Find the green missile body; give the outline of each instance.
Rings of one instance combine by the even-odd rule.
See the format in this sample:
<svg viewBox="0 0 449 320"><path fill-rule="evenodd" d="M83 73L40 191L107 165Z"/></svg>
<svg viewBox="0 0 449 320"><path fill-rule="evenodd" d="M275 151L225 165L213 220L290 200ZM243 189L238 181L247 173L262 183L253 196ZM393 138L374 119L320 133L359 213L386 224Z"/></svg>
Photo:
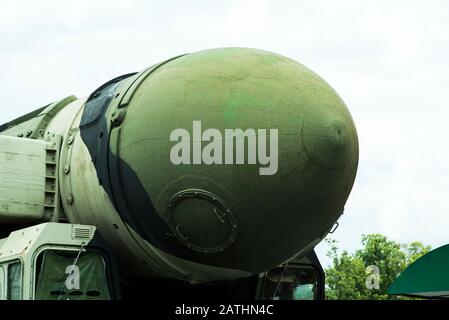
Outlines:
<svg viewBox="0 0 449 320"><path fill-rule="evenodd" d="M177 57L155 65L139 73L125 75L110 81L84 99L66 100L44 126L43 135L54 134L63 136L59 162L59 184L62 214L69 222L95 225L111 246L118 258L122 275L131 282L143 277L162 277L197 282L233 279L267 271L297 256L308 252L325 237L342 213L355 179L358 162L358 143L356 130L349 111L340 97L323 79L299 63L274 53L248 48L223 48L202 51ZM29 120L6 124L0 134L15 135L24 130Z"/></svg>

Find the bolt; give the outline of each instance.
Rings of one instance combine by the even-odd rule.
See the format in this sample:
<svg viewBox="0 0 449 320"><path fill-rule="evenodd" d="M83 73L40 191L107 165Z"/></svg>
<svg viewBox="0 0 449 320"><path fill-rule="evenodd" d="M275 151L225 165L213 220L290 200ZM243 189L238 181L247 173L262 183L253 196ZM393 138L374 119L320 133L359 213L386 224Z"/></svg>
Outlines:
<svg viewBox="0 0 449 320"><path fill-rule="evenodd" d="M69 193L66 198L67 202L69 205L73 203L73 195Z"/></svg>

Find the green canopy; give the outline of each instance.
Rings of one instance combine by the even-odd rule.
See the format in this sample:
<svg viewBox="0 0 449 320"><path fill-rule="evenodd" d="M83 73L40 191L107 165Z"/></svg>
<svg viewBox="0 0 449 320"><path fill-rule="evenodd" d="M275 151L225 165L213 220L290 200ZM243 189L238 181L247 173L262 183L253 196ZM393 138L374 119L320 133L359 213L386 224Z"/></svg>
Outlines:
<svg viewBox="0 0 449 320"><path fill-rule="evenodd" d="M418 259L402 272L390 286L387 292L391 295L406 295L430 298L449 298L449 245L446 245L432 251Z"/></svg>

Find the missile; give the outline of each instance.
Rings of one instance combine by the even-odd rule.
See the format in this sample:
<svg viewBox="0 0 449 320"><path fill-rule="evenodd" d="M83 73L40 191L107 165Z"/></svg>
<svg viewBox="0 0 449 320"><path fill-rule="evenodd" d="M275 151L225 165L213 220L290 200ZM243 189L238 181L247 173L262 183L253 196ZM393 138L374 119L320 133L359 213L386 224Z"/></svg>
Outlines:
<svg viewBox="0 0 449 320"><path fill-rule="evenodd" d="M343 100L322 78L298 62L271 52L246 48L218 48L179 56L154 65L140 72L123 75L104 84L84 98L68 97L1 127L0 137L11 139L10 143L56 141L55 215L43 214L38 219L96 226L117 256L121 277L137 285L141 279L155 277L175 279L193 283L237 279L267 271L309 251L324 238L341 215L354 183L358 162L358 141L355 125ZM14 221L29 222L30 214L23 210L12 214Z"/></svg>

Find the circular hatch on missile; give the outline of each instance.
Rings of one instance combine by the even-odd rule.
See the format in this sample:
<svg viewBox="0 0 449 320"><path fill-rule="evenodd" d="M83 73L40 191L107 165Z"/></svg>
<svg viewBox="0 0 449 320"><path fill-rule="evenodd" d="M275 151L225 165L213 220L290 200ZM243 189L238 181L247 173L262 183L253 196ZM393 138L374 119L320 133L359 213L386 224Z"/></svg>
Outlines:
<svg viewBox="0 0 449 320"><path fill-rule="evenodd" d="M198 189L190 189L179 192L170 199L169 204L169 213L167 222L173 234L179 241L192 250L208 254L225 251L235 240L238 229L235 219L231 211L220 198L207 191Z"/></svg>

